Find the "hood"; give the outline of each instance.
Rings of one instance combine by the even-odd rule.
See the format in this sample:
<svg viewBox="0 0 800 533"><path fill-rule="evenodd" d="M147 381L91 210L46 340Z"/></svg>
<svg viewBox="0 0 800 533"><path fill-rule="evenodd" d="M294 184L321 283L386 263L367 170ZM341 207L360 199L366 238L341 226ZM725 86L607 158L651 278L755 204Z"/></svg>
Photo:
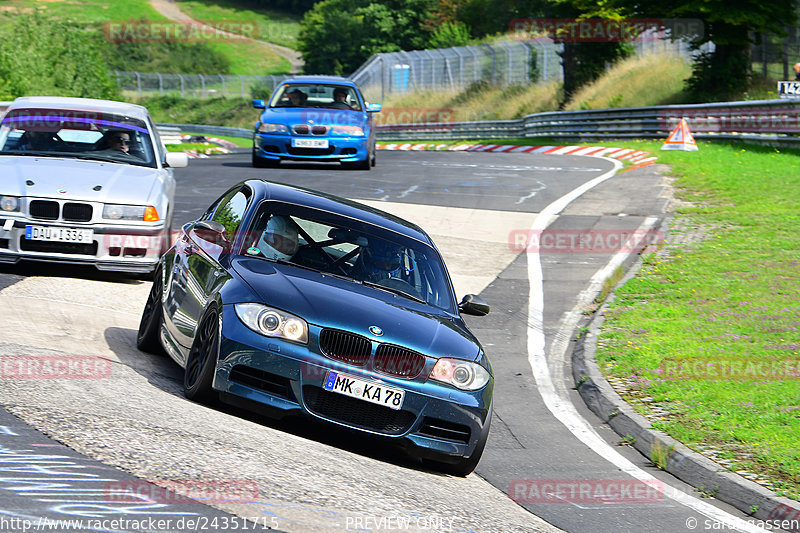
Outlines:
<svg viewBox="0 0 800 533"><path fill-rule="evenodd" d="M59 198L95 202L111 203L148 204L154 188L159 182L159 171L152 168L106 162L53 157L13 156L1 156L0 161L0 172L4 177L0 186L0 194L49 198ZM30 186L25 183L29 180L34 184ZM102 188L98 191L94 190L98 185ZM67 191L60 194L59 189Z"/></svg>
<svg viewBox="0 0 800 533"><path fill-rule="evenodd" d="M261 123L277 123L289 126L296 124L343 125L348 125L363 126L367 121L366 113L361 111L329 108L268 108L261 114Z"/></svg>
<svg viewBox="0 0 800 533"><path fill-rule="evenodd" d="M383 342L400 345L434 357L453 356L474 361L480 349L479 343L460 321L441 310L383 291L319 273L254 258L237 258L232 263L234 269L248 284L260 302L294 314L317 326L346 330ZM385 332L380 338L369 334L370 326L378 326Z"/></svg>

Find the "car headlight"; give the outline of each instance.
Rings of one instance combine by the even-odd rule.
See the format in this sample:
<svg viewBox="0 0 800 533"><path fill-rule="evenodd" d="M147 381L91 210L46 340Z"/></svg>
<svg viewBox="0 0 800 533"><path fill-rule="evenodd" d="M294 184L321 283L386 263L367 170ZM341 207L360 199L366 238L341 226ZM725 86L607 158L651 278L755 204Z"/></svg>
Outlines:
<svg viewBox="0 0 800 533"><path fill-rule="evenodd" d="M437 362L431 372L429 377L435 380L450 384L460 389L473 391L480 389L488 383L491 377L490 373L482 366L476 363L452 358L441 358Z"/></svg>
<svg viewBox="0 0 800 533"><path fill-rule="evenodd" d="M159 216L155 207L151 206L142 206L113 204L105 204L103 210L103 218L113 220L159 221Z"/></svg>
<svg viewBox="0 0 800 533"><path fill-rule="evenodd" d="M357 126L345 125L336 125L331 128L331 134L336 135L362 136L364 136L364 132L363 128Z"/></svg>
<svg viewBox="0 0 800 533"><path fill-rule="evenodd" d="M289 131L288 126L281 124L263 123L259 125L257 131L260 133L288 133Z"/></svg>
<svg viewBox="0 0 800 533"><path fill-rule="evenodd" d="M10 212L19 211L19 207L20 203L18 197L10 196L2 196L0 199L0 211L6 211Z"/></svg>
<svg viewBox="0 0 800 533"><path fill-rule="evenodd" d="M289 341L306 344L308 340L308 326L305 320L286 312L260 304L252 303L241 303L234 306L237 315L248 328L264 336L282 338Z"/></svg>

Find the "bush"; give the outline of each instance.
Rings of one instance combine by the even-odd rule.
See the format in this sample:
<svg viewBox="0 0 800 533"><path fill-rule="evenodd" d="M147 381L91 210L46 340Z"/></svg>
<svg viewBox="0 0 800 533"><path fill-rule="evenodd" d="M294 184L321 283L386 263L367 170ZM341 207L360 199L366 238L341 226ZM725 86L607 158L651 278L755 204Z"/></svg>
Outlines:
<svg viewBox="0 0 800 533"><path fill-rule="evenodd" d="M121 42L119 43L110 43L104 51L109 70L170 73L215 74L230 74L231 64L228 57L214 50L205 43L181 43L177 42L129 43Z"/></svg>
<svg viewBox="0 0 800 533"><path fill-rule="evenodd" d="M88 97L106 99L119 98L118 88L110 76L102 51L105 44L100 33L88 31L77 25L50 18L39 12L15 16L11 22L0 30L0 99L10 99L26 95L42 95Z"/></svg>

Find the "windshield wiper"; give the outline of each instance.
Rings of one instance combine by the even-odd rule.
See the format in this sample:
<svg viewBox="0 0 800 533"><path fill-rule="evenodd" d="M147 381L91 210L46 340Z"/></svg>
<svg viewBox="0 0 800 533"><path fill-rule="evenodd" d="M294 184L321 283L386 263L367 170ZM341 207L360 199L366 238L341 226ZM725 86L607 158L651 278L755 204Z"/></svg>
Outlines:
<svg viewBox="0 0 800 533"><path fill-rule="evenodd" d="M269 258L264 258L266 259L283 265L287 265L307 270L325 275L352 282L358 283L358 281L350 277L345 276L305 265L277 258L273 259Z"/></svg>
<svg viewBox="0 0 800 533"><path fill-rule="evenodd" d="M360 281L363 285L371 287L388 292L405 297L412 300L421 303L426 304L428 303L424 300L400 289L389 287L372 282L366 281Z"/></svg>

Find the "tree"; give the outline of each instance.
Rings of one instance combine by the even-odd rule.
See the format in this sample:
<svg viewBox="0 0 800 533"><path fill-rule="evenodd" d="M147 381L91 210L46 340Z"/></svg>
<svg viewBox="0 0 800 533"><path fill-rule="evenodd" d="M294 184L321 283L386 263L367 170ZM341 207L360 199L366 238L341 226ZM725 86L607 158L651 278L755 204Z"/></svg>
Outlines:
<svg viewBox="0 0 800 533"><path fill-rule="evenodd" d="M10 99L25 95L47 95L104 98L112 99L118 97L118 89L109 74L102 52L104 41L99 33L89 31L66 22L54 20L38 12L18 16L0 31L0 93L0 99Z"/></svg>
<svg viewBox="0 0 800 533"><path fill-rule="evenodd" d="M736 97L747 88L751 72L750 46L756 35L763 33L774 33L785 35L785 29L797 23L798 0L767 2L759 0L677 0L671 3L660 0L608 0L600 4L590 0L566 0L588 14L598 16L609 15L669 19L696 19L704 24L704 33L692 42L696 50L704 43L714 42L714 51L698 55L693 68L693 74L688 83L688 87L696 100L703 101Z"/></svg>
<svg viewBox="0 0 800 533"><path fill-rule="evenodd" d="M391 0L379 3L368 0L323 0L315 5L303 18L298 41L299 49L305 62L304 71L308 73L333 74L350 74L375 53L424 48L430 33L422 28L431 6L431 0Z"/></svg>

